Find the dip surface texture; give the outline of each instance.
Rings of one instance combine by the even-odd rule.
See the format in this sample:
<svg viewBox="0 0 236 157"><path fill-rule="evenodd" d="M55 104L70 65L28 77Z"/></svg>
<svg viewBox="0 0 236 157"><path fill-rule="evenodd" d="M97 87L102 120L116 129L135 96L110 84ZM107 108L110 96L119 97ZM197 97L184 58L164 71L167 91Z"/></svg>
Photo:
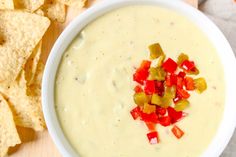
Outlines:
<svg viewBox="0 0 236 157"><path fill-rule="evenodd" d="M225 93L223 69L214 47L200 29L185 17L174 12L161 8L153 6L129 6L108 13L94 21L84 28L67 49L61 61L58 71L55 86L55 99L56 109L61 126L66 136L71 144L81 157L175 157L197 157L201 155L210 143L215 135L221 121L224 109L224 101ZM157 127L160 137L160 144L154 145L150 145L145 135L148 131L144 123L133 120L129 112L134 107L133 94L134 83L132 75L141 61L145 59L149 59L148 46L156 41L160 43L167 56L176 59L181 52L188 54L191 60L195 61L201 73L197 77L204 77L208 84L208 89L202 94L197 94L191 91L190 106L186 111L189 115L176 124L186 133L179 141L171 132L171 127L163 127L159 125Z"/></svg>

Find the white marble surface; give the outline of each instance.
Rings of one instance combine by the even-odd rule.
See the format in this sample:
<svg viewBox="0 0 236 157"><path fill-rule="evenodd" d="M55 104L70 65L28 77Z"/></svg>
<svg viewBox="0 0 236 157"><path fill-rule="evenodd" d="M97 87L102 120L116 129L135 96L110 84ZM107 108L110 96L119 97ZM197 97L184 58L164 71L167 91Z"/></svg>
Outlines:
<svg viewBox="0 0 236 157"><path fill-rule="evenodd" d="M225 35L230 43L233 49L235 54L236 54L236 4L235 0L205 0L207 1L200 5L200 9L210 17L219 27ZM221 156L222 157L236 157L236 132L235 132L229 144Z"/></svg>

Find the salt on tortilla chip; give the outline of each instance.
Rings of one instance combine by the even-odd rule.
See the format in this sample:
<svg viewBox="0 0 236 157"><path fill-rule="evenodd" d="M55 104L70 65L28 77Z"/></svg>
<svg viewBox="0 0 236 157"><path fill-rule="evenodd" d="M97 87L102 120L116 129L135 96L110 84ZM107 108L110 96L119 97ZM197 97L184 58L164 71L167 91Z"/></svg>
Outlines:
<svg viewBox="0 0 236 157"><path fill-rule="evenodd" d="M40 41L38 45L35 48L31 55L28 59L24 67L25 74L25 78L27 82L27 86L30 86L33 82L36 72L39 60L40 60L42 44L42 41Z"/></svg>
<svg viewBox="0 0 236 157"><path fill-rule="evenodd" d="M0 0L0 9L4 9L2 10L7 9L14 9L14 5L13 0Z"/></svg>
<svg viewBox="0 0 236 157"><path fill-rule="evenodd" d="M5 156L7 152L9 147L12 147L16 145L21 143L21 141L18 134L14 120L13 115L9 106L7 102L1 94L0 95L0 157L4 157Z"/></svg>
<svg viewBox="0 0 236 157"><path fill-rule="evenodd" d="M44 6L43 9L47 17L52 20L55 21L63 23L65 21L66 15L66 10L65 5L61 3L56 0L48 0Z"/></svg>
<svg viewBox="0 0 236 157"><path fill-rule="evenodd" d="M24 9L28 11L33 12L37 10L39 8L44 4L44 0L14 0L15 5L17 9Z"/></svg>
<svg viewBox="0 0 236 157"><path fill-rule="evenodd" d="M20 11L0 11L0 22L1 20L0 29L0 34L4 34L4 44L0 45L0 85L8 85L15 80L24 65L34 49L41 39L46 31L50 24L50 20L48 18L44 17L38 15Z"/></svg>
<svg viewBox="0 0 236 157"><path fill-rule="evenodd" d="M28 96L26 93L27 88L26 83L26 81L24 77L24 72L23 70L15 82L10 86L6 89L1 88L2 92L7 99L10 106L14 114L14 117L16 125L24 127L31 128L37 131L41 131L45 129L45 124L42 111L41 102L41 97L39 96Z"/></svg>
<svg viewBox="0 0 236 157"><path fill-rule="evenodd" d="M77 8L83 8L85 5L87 1L88 0L57 0L60 2L66 5Z"/></svg>

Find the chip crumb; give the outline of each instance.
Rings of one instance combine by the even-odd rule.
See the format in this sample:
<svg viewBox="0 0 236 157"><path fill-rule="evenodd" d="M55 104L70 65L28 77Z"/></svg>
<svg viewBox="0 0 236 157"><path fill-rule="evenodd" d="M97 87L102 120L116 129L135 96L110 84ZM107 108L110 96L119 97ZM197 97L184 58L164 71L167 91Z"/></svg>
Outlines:
<svg viewBox="0 0 236 157"><path fill-rule="evenodd" d="M9 147L12 147L16 145L21 143L20 137L19 137L14 120L13 115L9 106L7 102L1 94L0 95L0 132L0 157L2 157L6 156L7 152Z"/></svg>

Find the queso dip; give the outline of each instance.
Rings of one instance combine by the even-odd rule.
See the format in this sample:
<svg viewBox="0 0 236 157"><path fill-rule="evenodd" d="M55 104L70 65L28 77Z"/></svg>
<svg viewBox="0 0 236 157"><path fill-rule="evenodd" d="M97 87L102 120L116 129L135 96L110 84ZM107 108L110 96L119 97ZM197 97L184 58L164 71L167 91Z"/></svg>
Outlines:
<svg viewBox="0 0 236 157"><path fill-rule="evenodd" d="M175 157L198 157L204 152L214 137L220 124L224 109L224 96L225 91L223 70L215 48L200 29L196 26L187 18L172 11L154 6L128 6L108 13L86 26L74 40L65 52L62 58L57 74L55 86L55 105L59 120L64 133L68 140L81 157ZM185 131L185 135L181 139L177 140L171 132L169 127L157 126L161 142L155 145L150 145L146 137L147 129L144 123L133 120L129 112L135 106L133 100L133 89L135 85L132 76L135 70L134 67L138 66L141 60L149 58L147 46L156 42L160 43L167 56L176 59L181 52L188 54L197 64L197 66L200 70L200 76L205 78L208 84L208 89L202 94L191 93L190 106L186 111L189 115L176 124Z"/></svg>

